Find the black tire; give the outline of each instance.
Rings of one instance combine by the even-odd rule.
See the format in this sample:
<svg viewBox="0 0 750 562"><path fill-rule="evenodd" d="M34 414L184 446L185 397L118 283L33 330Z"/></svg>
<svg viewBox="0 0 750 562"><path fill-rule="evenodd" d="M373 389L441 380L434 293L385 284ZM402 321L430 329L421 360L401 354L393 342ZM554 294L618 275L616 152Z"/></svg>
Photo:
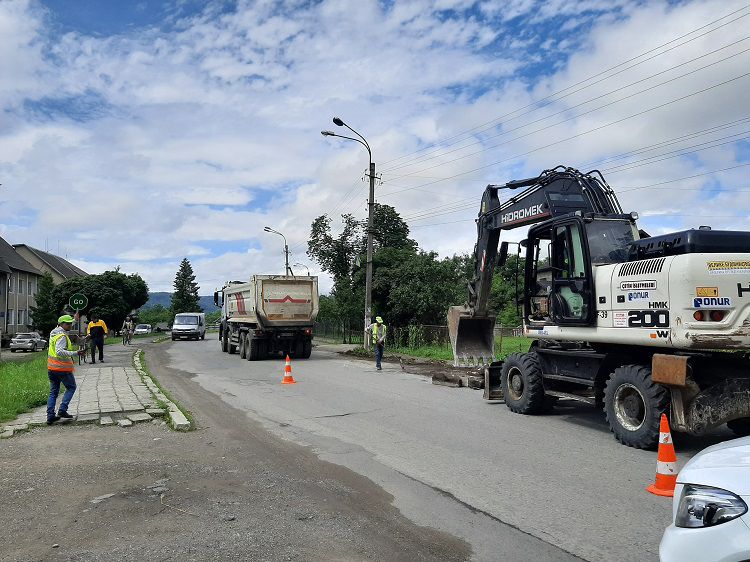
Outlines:
<svg viewBox="0 0 750 562"><path fill-rule="evenodd" d="M626 365L616 369L607 381L604 391L604 407L605 415L611 430L618 441L625 445L642 449L654 449L658 443L661 414L666 413L669 406L670 396L666 388L652 381L650 367L642 365Z"/></svg>
<svg viewBox="0 0 750 562"><path fill-rule="evenodd" d="M37 345L38 344L34 343L31 350L32 352L36 352L37 350Z"/></svg>
<svg viewBox="0 0 750 562"><path fill-rule="evenodd" d="M227 333L228 341L228 352L231 356L231 354L235 354L237 351L237 345L233 344L231 340L231 333Z"/></svg>
<svg viewBox="0 0 750 562"><path fill-rule="evenodd" d="M11 349L11 351L10 349L11 353L16 353L17 351L17 349Z"/></svg>
<svg viewBox="0 0 750 562"><path fill-rule="evenodd" d="M172 341L175 341L177 338L174 336L171 337Z"/></svg>
<svg viewBox="0 0 750 562"><path fill-rule="evenodd" d="M750 436L750 418L740 418L727 422L727 426L737 437L741 437Z"/></svg>
<svg viewBox="0 0 750 562"><path fill-rule="evenodd" d="M260 354L260 342L257 338L249 338L248 346L247 361L258 361Z"/></svg>
<svg viewBox="0 0 750 562"><path fill-rule="evenodd" d="M200 337L201 340L205 340L205 333L203 333Z"/></svg>
<svg viewBox="0 0 750 562"><path fill-rule="evenodd" d="M312 341L309 341L309 340L304 342L303 348L302 357L306 359L310 358L312 350Z"/></svg>
<svg viewBox="0 0 750 562"><path fill-rule="evenodd" d="M241 333L239 337L239 354L241 359L247 359L247 338L245 333Z"/></svg>
<svg viewBox="0 0 750 562"><path fill-rule="evenodd" d="M521 414L536 414L544 411L547 404L545 398L541 367L537 355L533 352L512 354L505 359L501 371L501 383L506 405L511 411Z"/></svg>

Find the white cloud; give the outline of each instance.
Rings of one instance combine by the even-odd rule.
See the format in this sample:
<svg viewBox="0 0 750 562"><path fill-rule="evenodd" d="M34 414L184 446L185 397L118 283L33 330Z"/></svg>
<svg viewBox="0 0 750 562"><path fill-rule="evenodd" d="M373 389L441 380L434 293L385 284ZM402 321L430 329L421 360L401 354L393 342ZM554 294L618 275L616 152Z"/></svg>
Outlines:
<svg viewBox="0 0 750 562"><path fill-rule="evenodd" d="M52 39L54 15L33 2L10 0L0 3L0 105L8 117L0 126L0 172L4 186L0 212L19 218L3 232L10 242L37 245L61 239L71 260L95 272L116 265L145 275L153 290L169 290L180 258L190 257L204 291L226 280L283 269L282 240L261 231L266 224L286 233L295 261L304 260L310 222L324 212L364 214L367 187L360 181L368 159L362 146L339 139L322 139L319 130L333 128L330 118L338 114L366 135L386 183L377 188L379 199L410 217L453 201L464 201L465 211L415 219L413 234L422 247L448 255L473 249L474 221L484 185L532 174L559 163L580 165L744 116L745 80L538 151L538 147L573 136L742 73L749 62L747 53L649 92L578 117L581 112L746 47L741 45L577 109L572 106L742 38L745 19L595 85L589 78L604 69L701 26L721 15L710 1L674 5L620 1L478 2L455 0L396 2L392 9L370 0L351 10L351 2L240 2L236 12L220 13L212 3L204 13L184 17L166 31L153 26L114 36L88 36L74 31ZM709 215L748 214L750 196L720 194L707 199L705 192L652 189L622 193L623 207L643 212L645 225L657 232L664 212L678 225L692 225L700 218L676 216L694 212L699 202ZM608 175L613 187L646 185L729 166L744 157L729 145ZM581 81L589 87L527 115L510 113L501 129L476 132L460 145L479 140L479 145L397 170L386 171L419 155L388 161L496 118ZM717 180L726 186L742 187L743 170L685 181L692 190ZM85 95L94 105L90 114L71 114L65 100ZM526 133L568 117L574 118L532 134ZM560 111L565 113L533 125L527 123ZM726 14L742 5L734 2L721 5ZM525 127L496 138L487 137L521 126Z"/></svg>

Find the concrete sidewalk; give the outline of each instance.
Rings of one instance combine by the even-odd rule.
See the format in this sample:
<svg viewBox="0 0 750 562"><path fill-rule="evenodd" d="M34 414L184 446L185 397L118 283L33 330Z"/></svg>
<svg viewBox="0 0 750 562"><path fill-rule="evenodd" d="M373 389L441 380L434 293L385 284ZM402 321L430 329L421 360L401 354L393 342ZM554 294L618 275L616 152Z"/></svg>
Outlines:
<svg viewBox="0 0 750 562"><path fill-rule="evenodd" d="M57 424L96 423L103 425L117 424L125 427L137 422L152 420L154 416L163 416L167 411L160 407L154 395L142 379L138 371L133 365L133 356L139 348L134 345L126 346L116 343L104 347L104 361L95 364L85 363L76 366L75 375L77 388L68 410L74 419L67 421L58 421ZM46 425L46 405L21 415L15 420L7 422L0 428L0 437L11 437L15 431L22 431L32 426ZM61 385L56 411L64 393L64 386Z"/></svg>

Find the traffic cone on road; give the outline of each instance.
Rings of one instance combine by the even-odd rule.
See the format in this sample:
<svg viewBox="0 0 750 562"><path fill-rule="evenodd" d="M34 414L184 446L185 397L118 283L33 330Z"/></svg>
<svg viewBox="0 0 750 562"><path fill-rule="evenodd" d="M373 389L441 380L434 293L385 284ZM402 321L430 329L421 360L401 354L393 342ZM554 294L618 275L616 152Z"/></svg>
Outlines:
<svg viewBox="0 0 750 562"><path fill-rule="evenodd" d="M657 467L655 483L646 488L650 493L661 496L673 497L677 478L676 461L677 461L668 421L666 415L662 414L660 422L660 433L657 457Z"/></svg>
<svg viewBox="0 0 750 562"><path fill-rule="evenodd" d="M291 364L290 356L286 355L285 373L281 384L295 384L296 382L292 375Z"/></svg>

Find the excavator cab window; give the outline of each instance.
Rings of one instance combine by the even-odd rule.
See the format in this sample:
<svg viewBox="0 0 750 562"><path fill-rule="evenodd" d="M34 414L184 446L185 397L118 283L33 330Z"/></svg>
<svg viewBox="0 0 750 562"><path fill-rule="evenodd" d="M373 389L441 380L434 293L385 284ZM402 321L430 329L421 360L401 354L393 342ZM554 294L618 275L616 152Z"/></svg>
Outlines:
<svg viewBox="0 0 750 562"><path fill-rule="evenodd" d="M552 293L550 297L553 321L560 325L569 324L573 325L588 324L591 316L592 302L591 282L588 274L589 266L583 234L582 226L578 221L554 225L552 238L553 282Z"/></svg>
<svg viewBox="0 0 750 562"><path fill-rule="evenodd" d="M527 322L531 325L553 324L558 325L590 325L593 307L592 284L590 278L590 269L586 243L583 236L583 226L579 221L567 219L564 223L540 226L530 232L527 250L530 266L527 272Z"/></svg>
<svg viewBox="0 0 750 562"><path fill-rule="evenodd" d="M553 281L551 228L539 232L534 241L530 238L527 244L527 255L531 258L526 261L532 265L530 275L532 280L529 284L528 317L529 323L543 325L551 322L550 309L550 297Z"/></svg>

